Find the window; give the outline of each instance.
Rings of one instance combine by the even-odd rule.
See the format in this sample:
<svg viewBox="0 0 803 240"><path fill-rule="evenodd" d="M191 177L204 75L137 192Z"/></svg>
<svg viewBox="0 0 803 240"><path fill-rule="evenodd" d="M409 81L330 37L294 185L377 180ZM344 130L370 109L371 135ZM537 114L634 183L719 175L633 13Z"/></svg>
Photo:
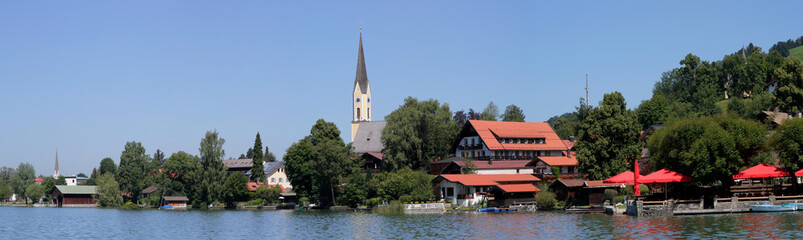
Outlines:
<svg viewBox="0 0 803 240"><path fill-rule="evenodd" d="M453 197L454 195L454 188L448 187L450 188L446 188L446 196L449 197Z"/></svg>
<svg viewBox="0 0 803 240"><path fill-rule="evenodd" d="M275 183L276 182L276 178L271 178L271 183Z"/></svg>
<svg viewBox="0 0 803 240"><path fill-rule="evenodd" d="M279 178L278 182L281 183L283 182L283 178Z"/></svg>
<svg viewBox="0 0 803 240"><path fill-rule="evenodd" d="M370 118L370 108L367 108L367 117Z"/></svg>
<svg viewBox="0 0 803 240"><path fill-rule="evenodd" d="M370 98L367 98L367 102L371 103L370 102Z"/></svg>
<svg viewBox="0 0 803 240"><path fill-rule="evenodd" d="M360 108L357 108L356 112L357 110L357 119L359 120L361 116L360 111L361 113Z"/></svg>
<svg viewBox="0 0 803 240"><path fill-rule="evenodd" d="M356 102L360 102L360 98L356 98Z"/></svg>

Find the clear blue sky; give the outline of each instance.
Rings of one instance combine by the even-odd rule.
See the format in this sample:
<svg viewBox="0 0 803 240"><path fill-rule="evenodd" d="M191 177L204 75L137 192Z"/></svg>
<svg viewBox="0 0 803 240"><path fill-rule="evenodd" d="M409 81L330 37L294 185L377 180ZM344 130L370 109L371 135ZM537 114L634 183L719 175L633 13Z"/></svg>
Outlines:
<svg viewBox="0 0 803 240"><path fill-rule="evenodd" d="M631 109L651 96L651 89L662 73L675 67L686 54L693 53L705 60L717 60L751 42L766 50L776 42L801 36L799 1L779 2L695 1L663 3L642 2L575 1L554 3L529 1L432 1L388 3L381 1L323 1L302 3L278 1L137 1L119 2L97 1L19 1L0 3L0 166L16 167L20 162L32 162L38 174L52 175L55 153L58 148L62 174L90 173L103 157L112 157L117 163L126 141L140 141L151 155L157 148L168 154L182 150L197 155L200 140L206 131L216 129L225 140L226 157L237 157L251 146L257 131L267 146L280 157L289 145L306 135L319 117L337 123L345 140L350 141L350 97L355 75L359 27L362 22L367 70L372 89L375 121L398 107L407 95L422 99L434 98L449 104L453 110L481 109L491 100L501 108L514 103L523 109L529 121L545 121L549 117L573 110L584 93L584 74L590 73L591 103L597 103L605 92L622 91Z"/></svg>

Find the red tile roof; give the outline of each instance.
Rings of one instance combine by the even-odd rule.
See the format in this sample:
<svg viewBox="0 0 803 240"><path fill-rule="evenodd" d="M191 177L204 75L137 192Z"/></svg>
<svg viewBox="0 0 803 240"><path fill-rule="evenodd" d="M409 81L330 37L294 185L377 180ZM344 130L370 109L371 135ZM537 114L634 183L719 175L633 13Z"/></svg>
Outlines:
<svg viewBox="0 0 803 240"><path fill-rule="evenodd" d="M550 166L574 166L578 165L578 161L575 156L539 156L533 161L535 162L539 161L539 160Z"/></svg>
<svg viewBox="0 0 803 240"><path fill-rule="evenodd" d="M572 148L574 146L575 142L571 140L562 140L563 142L567 147L568 148Z"/></svg>
<svg viewBox="0 0 803 240"><path fill-rule="evenodd" d="M497 121L469 120L469 124L474 128L489 150L566 150L567 146L563 142L549 125L548 123L540 122L507 122ZM499 142L498 138L545 138L545 144L521 144L507 143L503 144Z"/></svg>
<svg viewBox="0 0 803 240"><path fill-rule="evenodd" d="M494 161L490 163L486 160L474 160L473 162L474 166L478 169L510 169L523 168L527 168L526 165L531 161L527 160L506 160ZM465 161L453 161L462 167L465 167L466 163Z"/></svg>
<svg viewBox="0 0 803 240"><path fill-rule="evenodd" d="M535 182L540 181L540 179L530 174L444 174L439 176L449 181L454 182L458 182L466 186L487 186L500 185L499 182Z"/></svg>
<svg viewBox="0 0 803 240"><path fill-rule="evenodd" d="M601 180L596 180L598 181L585 181L585 186L588 187L617 187L622 185L619 183L605 183Z"/></svg>
<svg viewBox="0 0 803 240"><path fill-rule="evenodd" d="M537 192L542 191L536 187L532 184L509 184L507 185L498 185L498 187L504 191L509 193L522 192Z"/></svg>
<svg viewBox="0 0 803 240"><path fill-rule="evenodd" d="M384 156L382 153L378 152L366 152L366 154L368 154L380 160L383 160L383 156Z"/></svg>
<svg viewBox="0 0 803 240"><path fill-rule="evenodd" d="M269 188L277 187L281 188L281 192L284 193L286 193L287 192L285 188L281 185L266 185L266 184L262 182L256 183L258 182L249 182L246 184L250 192L255 192L258 188L267 186Z"/></svg>

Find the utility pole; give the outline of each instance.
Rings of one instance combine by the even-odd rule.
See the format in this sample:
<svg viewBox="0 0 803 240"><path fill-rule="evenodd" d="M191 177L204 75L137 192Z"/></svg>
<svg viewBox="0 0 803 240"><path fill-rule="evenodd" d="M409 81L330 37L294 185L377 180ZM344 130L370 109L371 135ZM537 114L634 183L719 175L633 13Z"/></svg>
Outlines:
<svg viewBox="0 0 803 240"><path fill-rule="evenodd" d="M586 85L585 89L586 93L585 99L586 101L586 106L590 105L589 104L588 93L589 88L588 87L588 75L590 74L586 73Z"/></svg>

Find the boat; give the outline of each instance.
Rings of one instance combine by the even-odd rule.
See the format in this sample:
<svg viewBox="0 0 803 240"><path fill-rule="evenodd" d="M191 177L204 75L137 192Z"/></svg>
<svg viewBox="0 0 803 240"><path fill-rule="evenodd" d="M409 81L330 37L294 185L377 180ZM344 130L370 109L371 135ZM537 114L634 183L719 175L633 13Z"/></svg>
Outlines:
<svg viewBox="0 0 803 240"><path fill-rule="evenodd" d="M487 208L481 208L476 210L476 212L499 212L512 211L516 211L516 209L506 208L499 208L493 207L489 207Z"/></svg>
<svg viewBox="0 0 803 240"><path fill-rule="evenodd" d="M751 205L751 211L756 212L781 212L790 211L794 211L798 208L796 206L782 205L776 205L768 203L763 203L765 204L761 204Z"/></svg>
<svg viewBox="0 0 803 240"><path fill-rule="evenodd" d="M797 211L803 211L803 203L789 203L787 204L782 205L785 206L795 207Z"/></svg>
<svg viewBox="0 0 803 240"><path fill-rule="evenodd" d="M173 210L174 208L173 206L169 205L165 205L163 206L159 209L166 210Z"/></svg>

